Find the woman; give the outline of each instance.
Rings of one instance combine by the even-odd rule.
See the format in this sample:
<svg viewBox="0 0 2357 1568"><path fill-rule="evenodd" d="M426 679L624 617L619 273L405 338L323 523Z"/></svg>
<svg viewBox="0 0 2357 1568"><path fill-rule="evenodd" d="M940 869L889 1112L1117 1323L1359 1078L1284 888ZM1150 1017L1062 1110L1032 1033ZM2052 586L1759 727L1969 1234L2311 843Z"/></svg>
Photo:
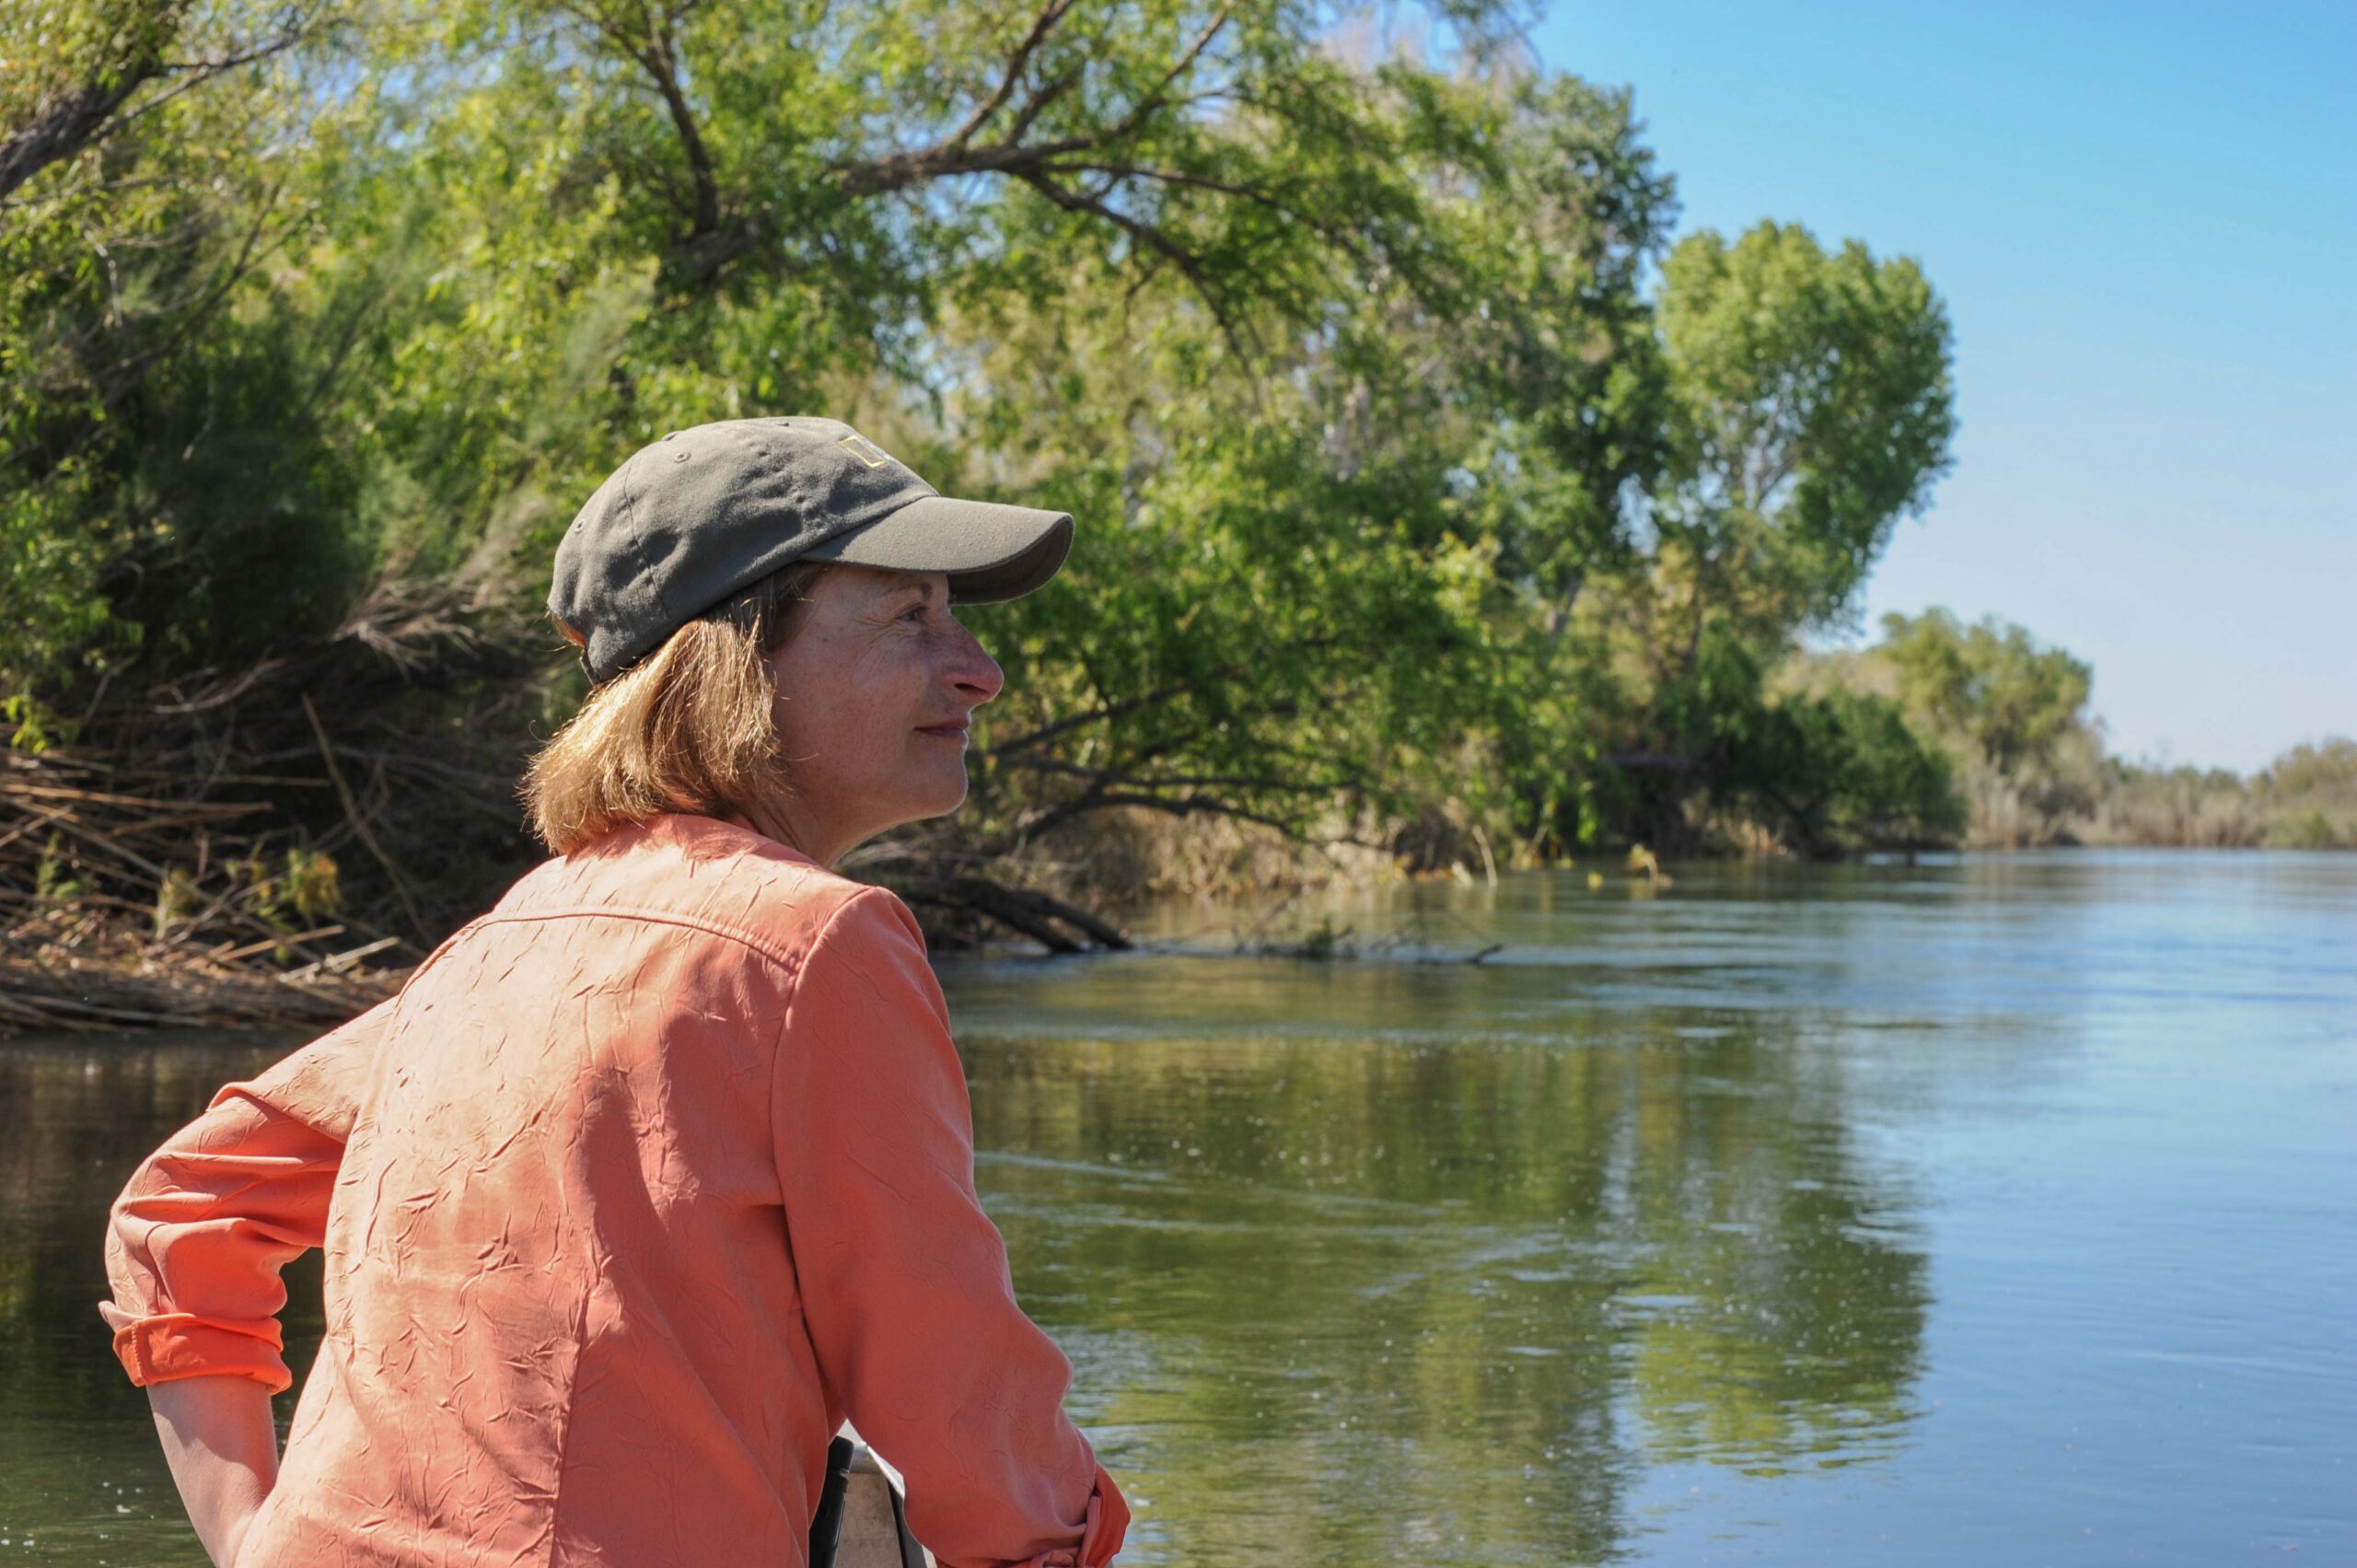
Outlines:
<svg viewBox="0 0 2357 1568"><path fill-rule="evenodd" d="M944 1564L1103 1565L1120 1547L1127 1508L1060 1405L1070 1366L1015 1303L1002 1241L976 1201L965 1085L916 923L897 898L827 870L847 849L896 824L951 812L964 797L966 724L1002 676L948 605L1019 597L1052 576L1070 544L1068 515L945 498L844 424L802 418L726 422L673 434L633 456L592 497L559 547L551 610L594 680L587 703L535 761L525 793L552 858L434 953L396 996L219 1097L135 1174L116 1206L108 1247L117 1353L150 1397L171 1469L205 1546L219 1564L786 1564L802 1562L830 1438L845 1418L906 1476L911 1525ZM280 1354L281 1265L323 1245L327 1330L279 1463L268 1398L292 1380Z"/></svg>

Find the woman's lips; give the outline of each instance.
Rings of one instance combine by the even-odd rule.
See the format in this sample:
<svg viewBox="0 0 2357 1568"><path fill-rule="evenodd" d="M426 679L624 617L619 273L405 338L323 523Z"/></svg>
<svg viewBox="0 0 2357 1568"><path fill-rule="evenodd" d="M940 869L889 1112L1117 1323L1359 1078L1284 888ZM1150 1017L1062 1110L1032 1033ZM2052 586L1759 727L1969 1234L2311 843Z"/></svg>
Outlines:
<svg viewBox="0 0 2357 1568"><path fill-rule="evenodd" d="M919 726L918 733L938 738L957 740L963 743L969 737L969 727L962 722L944 725Z"/></svg>

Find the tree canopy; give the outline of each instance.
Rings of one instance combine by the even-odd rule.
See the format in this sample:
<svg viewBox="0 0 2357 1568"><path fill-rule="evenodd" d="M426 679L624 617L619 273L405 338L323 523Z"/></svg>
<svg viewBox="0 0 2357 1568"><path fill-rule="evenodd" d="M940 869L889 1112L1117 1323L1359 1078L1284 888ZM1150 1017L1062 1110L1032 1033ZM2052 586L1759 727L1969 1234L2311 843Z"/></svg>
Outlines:
<svg viewBox="0 0 2357 1568"><path fill-rule="evenodd" d="M1644 143L1631 96L1536 63L1509 6L1469 0L1351 17L1286 0L980 6L914 0L849 11L805 0L53 0L1 22L0 135L0 668L20 714L92 712L100 696L258 667L320 638L383 644L410 688L435 685L367 620L390 595L526 656L554 714L578 682L536 611L554 537L605 472L663 430L716 418L820 411L851 420L940 487L1074 511L1082 542L1055 587L977 622L1012 677L978 738L974 805L901 847L972 863L1022 856L1079 821L1134 810L1386 841L1416 819L1539 855L1631 834L1676 846L1737 815L1807 848L1947 831L1954 792L1885 704L1780 697L1771 677L1804 629L1841 622L1890 533L1945 470L1953 425L1945 311L1917 264L1781 223L1671 242L1676 188ZM473 700L455 675L439 681L441 722Z"/></svg>

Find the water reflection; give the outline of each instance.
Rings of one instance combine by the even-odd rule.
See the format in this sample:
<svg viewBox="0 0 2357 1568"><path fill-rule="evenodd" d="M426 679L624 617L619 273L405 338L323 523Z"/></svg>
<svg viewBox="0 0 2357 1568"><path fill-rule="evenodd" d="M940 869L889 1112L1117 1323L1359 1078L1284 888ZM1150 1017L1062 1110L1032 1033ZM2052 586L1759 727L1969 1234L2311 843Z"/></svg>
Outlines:
<svg viewBox="0 0 2357 1568"><path fill-rule="evenodd" d="M1704 1458L1762 1471L1885 1452L1903 1436L1927 1304L1926 1264L1898 1192L1845 1145L1834 1060L1770 1028L1694 1030L1689 1017L1625 1018L1612 1041L1574 1050L1286 1038L1093 1041L993 1037L970 1051L984 1180L1034 1311L1074 1348L1090 1423L1153 1489L1143 1538L1172 1561L1248 1560L1315 1543L1307 1562L1379 1561L1406 1543L1434 1561L1599 1561L1622 1539L1630 1477L1660 1458Z"/></svg>

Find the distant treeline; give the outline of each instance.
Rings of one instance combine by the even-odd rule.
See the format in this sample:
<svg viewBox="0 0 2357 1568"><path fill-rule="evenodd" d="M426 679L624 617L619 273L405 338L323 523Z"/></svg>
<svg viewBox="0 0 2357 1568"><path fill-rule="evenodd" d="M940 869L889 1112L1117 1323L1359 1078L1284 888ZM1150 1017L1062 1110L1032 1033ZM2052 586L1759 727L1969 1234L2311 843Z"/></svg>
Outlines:
<svg viewBox="0 0 2357 1568"><path fill-rule="evenodd" d="M1669 242L1678 205L1624 91L1538 66L1519 41L1520 6L1458 0L1361 25L1288 1L830 6L813 0L66 0L0 14L0 670L17 758L189 758L194 782L276 813L245 825L342 860L341 893L421 934L467 914L528 855L509 794L523 750L578 697L581 679L538 612L553 542L584 496L633 447L710 418L821 412L850 420L942 489L1070 509L1082 542L1053 589L972 617L1011 679L977 733L970 807L879 849L877 874L1137 887L1241 874L1268 842L1347 844L1413 865L1533 863L1620 841L1676 851L1769 842L1803 853L1949 842L1986 820L1974 758L1910 690L1823 678L1797 653L1805 632L1844 623L1889 536L1947 467L1954 424L1946 313L1918 264L1780 222ZM189 910L290 897L196 837L159 934ZM47 886L80 885L84 840L52 834ZM2045 802L2008 749L1991 775Z"/></svg>
<svg viewBox="0 0 2357 1568"><path fill-rule="evenodd" d="M1780 678L1793 691L1863 692L1897 703L1912 730L1929 738L1949 761L1968 844L2010 847L2069 844L2118 844L2192 847L2357 848L2357 740L2340 738L2296 745L2251 778L2225 771L2128 761L2107 754L2099 724L2088 712L2093 669L2062 649L2040 645L2023 628L1991 619L1968 625L1938 609L1920 617L1887 616L1880 643L1861 652L1800 656L1788 663Z"/></svg>

